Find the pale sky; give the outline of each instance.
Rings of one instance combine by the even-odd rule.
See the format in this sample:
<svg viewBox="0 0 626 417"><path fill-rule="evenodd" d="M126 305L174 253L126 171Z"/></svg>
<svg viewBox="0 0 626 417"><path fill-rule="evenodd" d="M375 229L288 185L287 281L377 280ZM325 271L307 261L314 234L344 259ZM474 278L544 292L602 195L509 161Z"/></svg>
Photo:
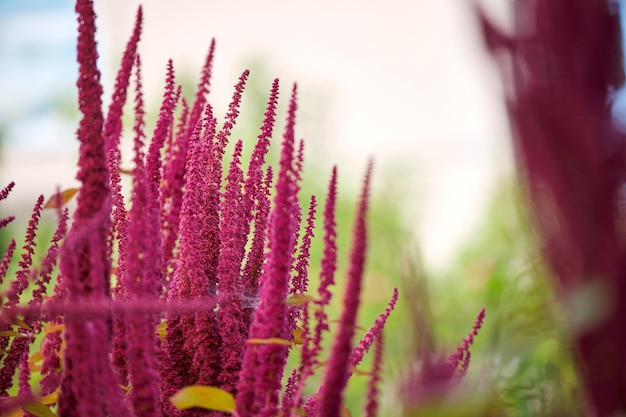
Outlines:
<svg viewBox="0 0 626 417"><path fill-rule="evenodd" d="M252 1L148 0L144 2L144 32L140 47L148 104L159 100L166 60L173 57L175 67L193 75L198 74L212 36L218 40L210 101L221 111L226 107L235 81L246 65L263 58L266 73L258 76L281 78L283 103L294 80L299 83L301 116L296 135L303 137L312 153L324 153L328 171L334 163L344 175L343 186L357 186L368 156L373 155L383 178L386 167L406 167L411 174L397 177L398 186L407 190L407 214L412 213L409 225L417 232L428 265L443 265L482 220L485 202L496 178L510 171L509 131L502 103L498 73L481 46L469 0L305 1L282 0ZM9 143L3 152L2 181L10 177L24 184L21 195L33 202L39 192L52 192L57 182L64 188L73 185L75 150L72 145L56 147L52 158L48 147L22 140L23 146ZM112 78L131 29L138 1L123 0L95 0L106 97L110 91ZM504 21L506 0L491 0L495 16ZM36 68L43 78L47 68ZM305 173L326 177L327 173Z"/></svg>

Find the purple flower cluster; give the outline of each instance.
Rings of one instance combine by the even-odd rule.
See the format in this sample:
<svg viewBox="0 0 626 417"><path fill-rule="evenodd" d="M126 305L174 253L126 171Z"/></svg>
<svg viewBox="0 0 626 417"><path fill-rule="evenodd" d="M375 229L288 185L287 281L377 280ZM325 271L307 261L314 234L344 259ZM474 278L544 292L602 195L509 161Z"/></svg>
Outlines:
<svg viewBox="0 0 626 417"><path fill-rule="evenodd" d="M230 412L242 417L290 415L339 416L343 408L342 394L352 373L371 346L376 347L366 415L375 416L382 361L382 330L398 296L397 289L384 313L358 344L353 344L365 264L367 242L366 223L372 165L368 167L356 215L343 310L318 393L306 399L307 379L322 367L322 339L329 331L327 310L337 267L336 223L337 169L333 169L323 214L324 250L317 298L308 294L310 248L314 237L317 199L312 195L304 221L299 196L304 154L303 141L296 141L297 87L292 88L277 172L265 163L276 117L280 82L273 81L260 132L249 161L243 161L244 141L229 144L249 72L244 71L238 81L225 120L219 125L208 99L215 43L211 45L194 102L188 105L182 97L171 60L167 65L164 95L154 133L148 142L145 130L139 42L141 36L142 10L138 11L134 29L125 50L106 118L103 112L95 37L95 17L92 0L78 0L79 107L82 117L77 135L80 142L78 178L81 185L69 233L69 214L62 210L61 192L53 199L61 220L39 270L33 266L35 235L44 200L39 198L28 228L20 269L2 301L0 391L0 413L16 407L45 407L56 404L61 417L94 416L180 417L220 414L211 402L187 408L176 405L171 397L185 388L198 385L217 388L235 402ZM134 83L133 168L129 171L121 169L122 112L130 85ZM290 351L301 349L301 364L293 370L286 386L282 382ZM12 240L0 261L0 279L5 276L16 245ZM130 209L125 201L121 175L131 175ZM30 357L29 349L38 333L44 333L40 351ZM51 297L46 296L57 258L60 267ZM32 300L26 305L20 304L20 298L33 282ZM30 384L30 373L41 372L41 384ZM13 377L19 368L19 390L12 391ZM12 187L11 183L0 195L4 200ZM4 227L12 218L0 220Z"/></svg>

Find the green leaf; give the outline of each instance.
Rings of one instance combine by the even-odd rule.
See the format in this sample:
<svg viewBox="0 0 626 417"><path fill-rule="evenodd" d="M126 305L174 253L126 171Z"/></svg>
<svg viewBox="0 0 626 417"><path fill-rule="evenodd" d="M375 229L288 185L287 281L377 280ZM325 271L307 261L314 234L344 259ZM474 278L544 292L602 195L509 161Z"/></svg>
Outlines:
<svg viewBox="0 0 626 417"><path fill-rule="evenodd" d="M22 406L24 410L38 417L57 417L47 406L38 401L34 401L26 404Z"/></svg>
<svg viewBox="0 0 626 417"><path fill-rule="evenodd" d="M177 409L181 410L194 407L231 413L235 412L235 401L233 395L228 392L218 388L210 386L198 385L191 385L183 388L169 398L171 402Z"/></svg>

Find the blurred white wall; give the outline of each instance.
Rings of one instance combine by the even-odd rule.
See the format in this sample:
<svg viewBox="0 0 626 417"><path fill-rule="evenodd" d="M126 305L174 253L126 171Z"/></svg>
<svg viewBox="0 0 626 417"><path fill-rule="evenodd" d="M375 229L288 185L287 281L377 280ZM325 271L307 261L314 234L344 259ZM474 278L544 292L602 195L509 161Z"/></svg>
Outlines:
<svg viewBox="0 0 626 417"><path fill-rule="evenodd" d="M281 78L283 103L293 81L299 82L301 118L296 130L314 154L325 154L327 167L338 163L343 187L357 186L368 156L373 155L380 173L388 168L407 167L411 174L396 177L397 186L406 189L407 214L422 244L427 265L443 265L482 218L485 202L497 178L510 170L509 133L501 98L499 75L483 50L469 0L316 1L312 2L279 0L253 1L148 0L144 2L144 32L140 48L148 105L159 102L166 60L173 57L176 68L197 75L212 37L218 41L213 80L212 103L223 111L230 98L235 81L246 65L262 58L269 75ZM52 150L38 151L39 145L19 146L7 138L0 169L2 179L15 178L19 187L9 204L17 204L15 196L32 203L39 192L51 193L58 183L63 189L74 184L75 146L69 142ZM96 0L105 95L110 92L115 70L132 27L138 1L120 0ZM499 19L506 20L506 0L491 0L487 6ZM329 175L325 172L304 175Z"/></svg>

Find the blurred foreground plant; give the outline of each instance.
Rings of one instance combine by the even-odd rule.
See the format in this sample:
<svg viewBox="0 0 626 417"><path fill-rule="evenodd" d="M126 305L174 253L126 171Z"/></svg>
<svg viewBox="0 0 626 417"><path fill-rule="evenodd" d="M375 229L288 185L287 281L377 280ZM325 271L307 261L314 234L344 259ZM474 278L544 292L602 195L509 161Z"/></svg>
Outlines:
<svg viewBox="0 0 626 417"><path fill-rule="evenodd" d="M511 121L513 126L516 156L528 194L542 253L558 284L558 292L568 309L568 317L579 370L588 405L581 415L611 416L626 412L626 361L622 358L626 343L626 335L623 324L626 320L626 241L624 237L624 173L626 169L626 136L617 128L610 111L614 91L624 80L620 36L619 17L611 2L600 0L537 0L515 2L515 30L508 36L495 27L483 15L482 22L487 43L496 58L511 58L513 66L501 59Z"/></svg>

